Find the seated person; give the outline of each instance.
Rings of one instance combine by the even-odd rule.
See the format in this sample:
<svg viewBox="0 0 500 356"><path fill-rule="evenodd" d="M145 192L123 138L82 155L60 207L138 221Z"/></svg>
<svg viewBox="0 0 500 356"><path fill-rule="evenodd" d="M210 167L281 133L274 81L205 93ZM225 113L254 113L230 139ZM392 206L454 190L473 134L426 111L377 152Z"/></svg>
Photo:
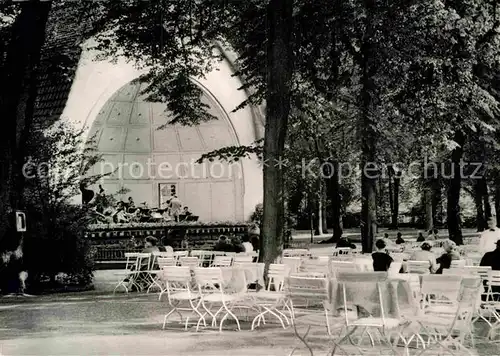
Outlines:
<svg viewBox="0 0 500 356"><path fill-rule="evenodd" d="M385 249L387 247L383 239L377 240L375 245L376 247L376 252L372 253L373 264L373 268L375 272L382 271L384 272L389 270L391 264L393 260Z"/></svg>
<svg viewBox="0 0 500 356"><path fill-rule="evenodd" d="M158 244L158 240L155 237L151 236L147 236L145 240L145 244L142 253L148 253L159 252Z"/></svg>
<svg viewBox="0 0 500 356"><path fill-rule="evenodd" d="M487 266L491 267L491 269L496 271L500 269L500 239L496 243L496 249L492 251L485 253L480 262L480 266ZM493 297L495 301L500 300L500 286L492 286ZM484 281L485 287L485 292L487 288L487 281ZM484 301L486 296L483 296Z"/></svg>
<svg viewBox="0 0 500 356"><path fill-rule="evenodd" d="M244 250L245 253L249 253L254 252L254 249L252 244L250 241L250 237L248 236L244 236L243 239L243 243L242 243Z"/></svg>
<svg viewBox="0 0 500 356"><path fill-rule="evenodd" d="M232 244L230 244L227 237L223 235L221 235L218 240L213 249L215 251L229 252L233 252L233 248Z"/></svg>
<svg viewBox="0 0 500 356"><path fill-rule="evenodd" d="M253 251L259 251L260 249L260 236L257 234L250 234L249 239L252 245L253 249Z"/></svg>
<svg viewBox="0 0 500 356"><path fill-rule="evenodd" d="M242 243L240 239L240 238L235 236L231 238L232 251L228 251L230 252L241 253L245 252L245 248Z"/></svg>
<svg viewBox="0 0 500 356"><path fill-rule="evenodd" d="M395 243L399 245L400 244L404 244L405 242L406 241L402 238L402 234L399 232L398 231L397 236Z"/></svg>
<svg viewBox="0 0 500 356"><path fill-rule="evenodd" d="M425 241L425 237L424 237L422 232L419 232L419 234L416 241L419 242L423 242Z"/></svg>
<svg viewBox="0 0 500 356"><path fill-rule="evenodd" d="M435 255L431 251L432 247L430 243L426 242L425 242L421 244L421 249L420 251L416 251L410 256L409 260L414 261L429 261L429 269L431 273L434 273L437 269L437 264Z"/></svg>
<svg viewBox="0 0 500 356"><path fill-rule="evenodd" d="M356 249L356 245L350 241L347 237L341 237L336 246L336 248L346 248L348 247L352 249Z"/></svg>
<svg viewBox="0 0 500 356"><path fill-rule="evenodd" d="M443 244L443 248L445 251L445 253L439 257L436 261L440 266L439 267L435 273L437 274L441 274L443 273L443 269L449 269L451 265L451 261L454 260L459 260L460 256L456 249L456 245L453 241L449 240L445 240Z"/></svg>
<svg viewBox="0 0 500 356"><path fill-rule="evenodd" d="M165 237L166 238L162 238L162 243L161 250L164 250L161 252L165 252L172 253L173 255L174 250L172 246L173 244L173 242L169 239Z"/></svg>

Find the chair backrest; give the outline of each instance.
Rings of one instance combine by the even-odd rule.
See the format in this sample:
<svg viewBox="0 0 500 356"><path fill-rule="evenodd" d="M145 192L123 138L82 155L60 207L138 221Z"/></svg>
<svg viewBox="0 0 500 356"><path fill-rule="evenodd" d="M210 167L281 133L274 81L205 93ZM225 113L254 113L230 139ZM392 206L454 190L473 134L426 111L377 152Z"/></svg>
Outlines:
<svg viewBox="0 0 500 356"><path fill-rule="evenodd" d="M189 252L187 251L175 251L174 253L174 257L178 259L179 261L180 259L180 258L184 257L188 257Z"/></svg>
<svg viewBox="0 0 500 356"><path fill-rule="evenodd" d="M330 264L330 273L333 277L337 277L338 273L345 272L359 272L359 268L354 262L348 261L340 261L332 260Z"/></svg>
<svg viewBox="0 0 500 356"><path fill-rule="evenodd" d="M174 257L158 257L157 259L157 263L159 267L159 269L162 269L163 267L172 266L176 266L177 261L176 260Z"/></svg>
<svg viewBox="0 0 500 356"><path fill-rule="evenodd" d="M456 275L443 275L430 274L422 276L421 294L423 295L424 305L441 304L456 304L458 300L459 294L461 288L462 276Z"/></svg>
<svg viewBox="0 0 500 356"><path fill-rule="evenodd" d="M344 248L335 248L333 251L332 256L334 256L345 255L350 254L352 249L350 247L346 247Z"/></svg>
<svg viewBox="0 0 500 356"><path fill-rule="evenodd" d="M163 280L166 282L186 282L188 283L188 285L191 280L191 275L190 268L186 266L164 266L162 269L163 274L162 272Z"/></svg>
<svg viewBox="0 0 500 356"><path fill-rule="evenodd" d="M354 321L361 317L359 309L363 309L367 313L373 318L373 325L385 326L389 311L385 310L384 299L384 295L388 294L388 285L387 274L383 275L385 272L374 272L370 273L362 273L358 275L364 280L355 280L356 276L351 276L345 275L341 277L341 280L337 280L340 291L341 295L334 297L338 300L337 305L342 307L346 325L349 326ZM379 274L376 278L370 279L369 274ZM366 296L370 296L368 301Z"/></svg>
<svg viewBox="0 0 500 356"><path fill-rule="evenodd" d="M430 272L430 262L428 261L407 261L407 272L410 273L425 274L429 274Z"/></svg>
<svg viewBox="0 0 500 356"><path fill-rule="evenodd" d="M223 284L223 278L222 271L220 267L209 267L205 268L197 267L194 271L195 280L197 284L200 291L222 291Z"/></svg>
<svg viewBox="0 0 500 356"><path fill-rule="evenodd" d="M373 282L386 281L388 278L388 272L338 272L336 279L338 283L349 282Z"/></svg>
<svg viewBox="0 0 500 356"><path fill-rule="evenodd" d="M191 268L198 267L199 265L199 261L198 257L181 257L179 260L180 267L181 266L186 266Z"/></svg>
<svg viewBox="0 0 500 356"><path fill-rule="evenodd" d="M291 276L285 278L285 291L288 297L293 300L302 299L307 301L308 306L312 306L315 304L320 304L322 305L329 300L329 280L326 278L311 278L305 277Z"/></svg>
<svg viewBox="0 0 500 356"><path fill-rule="evenodd" d="M408 253L391 253L390 255L393 259L395 261L399 262L403 262L404 260L408 260L410 256Z"/></svg>
<svg viewBox="0 0 500 356"><path fill-rule="evenodd" d="M284 249L282 255L284 257L304 257L309 255L309 250L305 249Z"/></svg>
<svg viewBox="0 0 500 356"><path fill-rule="evenodd" d="M299 272L307 272L324 273L326 277L330 272L329 269L329 260L311 259L303 259L299 269Z"/></svg>
<svg viewBox="0 0 500 356"><path fill-rule="evenodd" d="M215 256L213 261L212 263L212 267L230 267L232 263L233 258L229 256Z"/></svg>
<svg viewBox="0 0 500 356"><path fill-rule="evenodd" d="M282 291L284 282L288 271L288 267L284 264L270 264L268 272L268 283L265 289L269 291L272 285L275 291Z"/></svg>
<svg viewBox="0 0 500 356"><path fill-rule="evenodd" d="M254 258L252 255L246 254L236 254L233 259L233 263L241 262L246 263L246 262L251 263L252 263Z"/></svg>
<svg viewBox="0 0 500 356"><path fill-rule="evenodd" d="M466 266L466 260L464 259L460 259L462 260L452 260L451 263L450 268L462 268Z"/></svg>
<svg viewBox="0 0 500 356"><path fill-rule="evenodd" d="M191 273L189 267L170 266L166 266L162 268L161 278L166 284L167 295L170 302L173 293L178 292L187 292L189 298L191 294Z"/></svg>
<svg viewBox="0 0 500 356"><path fill-rule="evenodd" d="M492 270L490 266L466 266L463 271L468 273L466 274L470 274L479 276L483 281L488 280L489 274L491 270Z"/></svg>
<svg viewBox="0 0 500 356"><path fill-rule="evenodd" d="M127 269L128 269L133 266L137 270L141 269L141 267L145 266L145 269L150 269L152 257L152 254L148 253L125 253L125 256L127 260L126 265Z"/></svg>
<svg viewBox="0 0 500 356"><path fill-rule="evenodd" d="M190 255L190 257L197 257L201 259L208 255L212 254L211 251L201 250L191 250Z"/></svg>
<svg viewBox="0 0 500 356"><path fill-rule="evenodd" d="M491 287L496 287L500 286L500 271L492 270L490 272L489 270L488 281L488 285Z"/></svg>
<svg viewBox="0 0 500 356"><path fill-rule="evenodd" d="M235 252L225 252L225 256L233 258L238 254Z"/></svg>
<svg viewBox="0 0 500 356"><path fill-rule="evenodd" d="M283 257L282 262L284 264L287 266L288 266L290 272L298 272L300 268L302 261L300 257Z"/></svg>

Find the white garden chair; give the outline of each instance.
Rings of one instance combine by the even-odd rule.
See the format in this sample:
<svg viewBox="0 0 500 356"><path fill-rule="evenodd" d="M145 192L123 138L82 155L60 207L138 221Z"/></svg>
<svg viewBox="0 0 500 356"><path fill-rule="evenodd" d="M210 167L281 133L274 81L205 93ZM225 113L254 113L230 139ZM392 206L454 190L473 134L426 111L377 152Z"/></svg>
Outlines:
<svg viewBox="0 0 500 356"><path fill-rule="evenodd" d="M416 334L420 339L427 338L427 346L425 352L436 348L445 349L453 354L454 350L467 352L470 356L474 354L464 345L466 336L471 338L473 344L473 339L472 320L480 300L481 288L482 283L479 277L466 277L462 281L460 290L454 311L451 308L449 313L441 313L437 314L429 309L424 309L422 313L409 319L408 321L417 322L421 329Z"/></svg>
<svg viewBox="0 0 500 356"><path fill-rule="evenodd" d="M458 275L432 275L431 274L422 276L421 295L422 293L422 308L426 313L445 314L455 313L457 305L458 296L461 288L462 276Z"/></svg>
<svg viewBox="0 0 500 356"><path fill-rule="evenodd" d="M330 264L331 271L330 272L331 276L335 278L339 274L337 273L348 272L359 272L361 267L357 265L353 262L349 261L340 261L332 260Z"/></svg>
<svg viewBox="0 0 500 356"><path fill-rule="evenodd" d="M251 300L247 292L246 281L241 284L244 288L235 291L233 288L226 287L221 268L217 267L209 267L207 268L195 268L194 273L199 292L201 295L201 304L204 310L197 326L197 332L201 322L205 320L205 316L209 315L212 319L212 326L216 328L219 314L224 314L220 322L219 331L222 331L223 323L228 317L232 317L237 323L238 330L241 330L239 319L233 311L234 309L242 307L246 308L251 307ZM215 313L213 310L215 305L220 305ZM245 279L244 272L241 277Z"/></svg>
<svg viewBox="0 0 500 356"><path fill-rule="evenodd" d="M141 269L143 265L146 266L145 270L149 269L151 262L151 254L147 253L125 253L126 263L125 270L121 273L122 277L121 276L119 283L115 287L113 292L114 294L119 287L123 287L128 294L130 288L134 287L138 290L142 290L143 287L142 284L144 281L144 277L141 277L141 273L145 273Z"/></svg>
<svg viewBox="0 0 500 356"><path fill-rule="evenodd" d="M303 259L299 269L299 272L306 273L316 273L320 274L324 277L328 276L330 271L329 264L329 260L317 259Z"/></svg>
<svg viewBox="0 0 500 356"><path fill-rule="evenodd" d="M466 266L466 262L468 262L464 259L460 259L462 260L452 260L451 263L450 267L451 269L456 268L462 268Z"/></svg>
<svg viewBox="0 0 500 356"><path fill-rule="evenodd" d="M329 298L329 280L326 278L315 278L296 276L285 277L285 293L287 297L287 305L290 309L291 323L295 323L298 314L303 314L307 316L315 313L315 311L320 310L323 315L324 313L327 330L329 335L333 335L331 328L330 318L332 314L331 311L331 306ZM301 308L296 302L298 300L305 300L306 304L305 308ZM319 309L313 308L320 305Z"/></svg>
<svg viewBox="0 0 500 356"><path fill-rule="evenodd" d="M230 267L232 264L233 258L230 256L215 256L213 261L211 267Z"/></svg>
<svg viewBox="0 0 500 356"><path fill-rule="evenodd" d="M287 309L291 316L291 309L287 302L286 294L283 291L284 282L288 272L287 266L283 264L270 264L268 272L268 281L265 289L258 292L252 295L256 305L261 311L254 319L252 323L252 330L254 330L256 326L260 326L261 322L265 324L265 315L270 314L274 316L279 321L283 328L286 328L285 321L287 325L291 324L288 318L281 310Z"/></svg>
<svg viewBox="0 0 500 356"><path fill-rule="evenodd" d="M410 260L406 262L407 266L407 271L408 273L421 274L430 274L430 262L428 261L412 261Z"/></svg>
<svg viewBox="0 0 500 356"><path fill-rule="evenodd" d="M199 266L202 267L203 267L205 263L209 263L211 260L212 253L211 251L201 250L192 250L190 253L190 257L197 257L199 262Z"/></svg>
<svg viewBox="0 0 500 356"><path fill-rule="evenodd" d="M168 252L162 252L156 251L152 253L150 268L147 272L149 276L150 280L150 284L147 290L148 294L152 288L158 287L161 293L164 288L162 284L161 277L161 269L162 267L158 261L161 259L170 261L174 261L174 267L175 265L175 259L172 253Z"/></svg>
<svg viewBox="0 0 500 356"><path fill-rule="evenodd" d="M199 266L199 261L198 257L181 257L178 262L179 265L184 267L188 267L192 269Z"/></svg>
<svg viewBox="0 0 500 356"><path fill-rule="evenodd" d="M253 257L253 256L246 254L236 254L233 259L233 263L252 263L254 258Z"/></svg>
<svg viewBox="0 0 500 356"><path fill-rule="evenodd" d="M305 249L284 249L282 255L284 257L305 257L309 256L310 253L309 250Z"/></svg>
<svg viewBox="0 0 500 356"><path fill-rule="evenodd" d="M283 257L282 262L283 264L287 266L290 273L292 273L299 272L300 266L302 262L302 259L299 257Z"/></svg>
<svg viewBox="0 0 500 356"><path fill-rule="evenodd" d="M387 293L390 283L387 279L388 274L383 272L372 272L368 273L339 273L337 277L338 288L337 293L340 293L339 303L343 310L344 325L342 326L344 331L335 342L335 348L331 354L334 354L336 348L347 340L359 351L355 354L362 354L360 347L366 334L368 335L372 346L375 345L371 331L377 331L382 338L378 339L392 349L392 351L397 354L396 348L391 341L391 336L397 334L399 338L405 339L400 332L406 324L404 319L390 315L388 310L385 310L385 298L390 298L392 294ZM353 335L359 329L361 329L361 334L357 343L354 342ZM373 296L375 299L364 301L365 296ZM365 315L360 314L359 307L363 307ZM370 292L366 293L366 291L373 291L374 294ZM363 290L363 294L358 292ZM336 296L332 297L337 300Z"/></svg>
<svg viewBox="0 0 500 356"><path fill-rule="evenodd" d="M165 281L166 289L160 293L160 301L162 296L166 291L169 305L172 309L164 316L163 329L164 329L171 314L175 312L179 315L182 324L183 316L180 311L189 311L190 315L194 315L198 317L198 326L202 321L205 327L206 325L205 319L199 310L201 303L201 295L199 292L191 290L191 284L192 280L190 267L166 266L162 268L162 280ZM187 301L190 307L179 307L179 303L186 303ZM187 316L185 322L185 330L187 330L189 320L189 316Z"/></svg>

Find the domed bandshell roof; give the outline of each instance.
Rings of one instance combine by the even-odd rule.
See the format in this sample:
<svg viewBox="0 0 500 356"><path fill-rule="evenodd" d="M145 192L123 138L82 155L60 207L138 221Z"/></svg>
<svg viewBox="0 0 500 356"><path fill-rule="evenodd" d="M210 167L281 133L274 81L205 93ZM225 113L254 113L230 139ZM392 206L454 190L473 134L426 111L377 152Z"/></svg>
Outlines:
<svg viewBox="0 0 500 356"><path fill-rule="evenodd" d="M92 171L96 174L115 172L104 179L104 188L113 193L123 187L128 189L136 202L146 201L154 206L159 206L158 188L161 183L179 182L179 194L191 203L195 203L195 197L205 190L209 190L211 195L205 197L209 201L204 209L207 219L214 220L217 213L211 213L218 208L213 199L227 192L234 196L233 211L239 211L236 205L242 205L242 187L243 173L241 163L231 164L224 162L205 162L201 165L194 163L201 155L224 147L239 145L237 136L226 114L214 98L205 90L200 100L208 105L207 112L217 118L194 126L172 125L167 123L174 117L167 109L167 104L150 102L141 93L147 84L132 82L125 85L112 96L101 109L90 127L89 139L97 148L103 159ZM221 219L238 218L234 214L226 216L221 213Z"/></svg>

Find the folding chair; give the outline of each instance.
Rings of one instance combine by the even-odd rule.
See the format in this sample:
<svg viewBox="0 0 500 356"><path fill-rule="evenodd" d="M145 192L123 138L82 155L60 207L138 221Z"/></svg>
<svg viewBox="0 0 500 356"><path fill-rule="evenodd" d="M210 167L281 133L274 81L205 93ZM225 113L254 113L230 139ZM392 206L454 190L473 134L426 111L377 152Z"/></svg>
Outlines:
<svg viewBox="0 0 500 356"><path fill-rule="evenodd" d="M299 272L313 273L317 273L322 274L323 278L328 276L330 271L329 264L329 260L311 259L304 259L301 264L300 269L299 267Z"/></svg>
<svg viewBox="0 0 500 356"><path fill-rule="evenodd" d="M391 315L389 310L386 310L386 306L385 299L398 294L388 293L391 287L391 281L387 280L388 273L384 272L371 272L369 273L340 273L337 278L338 288L335 292L340 294L340 298L332 297L336 300L338 300L343 310L344 323L343 328L345 332L342 337L342 333L336 341L333 351L329 354L334 355L337 348L347 340L358 350L357 354L362 355L361 348L365 334L368 335L372 346L375 345L373 337L370 331L375 329L382 338L380 341L384 343L397 355L396 346L391 342L391 336L395 333L404 340L401 330L408 323L399 316ZM361 334L357 343L354 342L353 336L358 329L361 329Z"/></svg>
<svg viewBox="0 0 500 356"><path fill-rule="evenodd" d="M309 250L305 249L284 249L282 255L284 257L304 257L309 256L310 253Z"/></svg>
<svg viewBox="0 0 500 356"><path fill-rule="evenodd" d="M211 251L199 250L192 250L190 254L190 257L197 257L199 261L199 267L204 267L204 266L209 264L211 259L212 252Z"/></svg>
<svg viewBox="0 0 500 356"><path fill-rule="evenodd" d="M422 308L425 313L442 314L449 314L455 312L457 305L458 296L461 288L462 276L458 275L429 275L431 274L422 276L421 295L422 293Z"/></svg>
<svg viewBox="0 0 500 356"><path fill-rule="evenodd" d="M471 337L473 343L472 320L473 316L477 307L481 291L481 280L477 277L467 278L462 279L461 286L454 312L446 314L436 314L431 311L415 316L409 320L418 323L420 327L418 333L419 338L428 337L428 345L419 355L436 348L445 349L453 354L452 350L465 351L470 355L474 354L464 345L466 336Z"/></svg>
<svg viewBox="0 0 500 356"><path fill-rule="evenodd" d="M255 305L261 310L257 316L254 319L252 323L252 330L254 330L256 326L260 326L261 322L265 323L265 315L270 314L277 318L285 330L286 327L283 318L288 326L290 323L288 317L281 311L287 308L291 317L291 311L290 307L287 303L286 295L283 291L283 287L287 272L287 266L283 264L270 264L268 272L268 282L265 289L251 295L253 296Z"/></svg>
<svg viewBox="0 0 500 356"><path fill-rule="evenodd" d="M229 267L233 264L232 263L233 258L229 256L215 256L213 261L211 267Z"/></svg>
<svg viewBox="0 0 500 356"><path fill-rule="evenodd" d="M253 256L245 254L236 254L233 259L233 263L252 263L254 258L253 257Z"/></svg>
<svg viewBox="0 0 500 356"><path fill-rule="evenodd" d="M338 273L345 272L360 272L360 267L353 262L347 261L340 261L332 260L330 264L331 271L330 272L331 276L335 279L338 274Z"/></svg>
<svg viewBox="0 0 500 356"><path fill-rule="evenodd" d="M452 260L451 263L450 267L451 269L456 268L462 268L466 266L466 262L468 262L464 259L460 259L462 260Z"/></svg>
<svg viewBox="0 0 500 356"><path fill-rule="evenodd" d="M407 260L407 273L422 274L430 274L430 262L428 261L413 261L409 260L408 262Z"/></svg>
<svg viewBox="0 0 500 356"><path fill-rule="evenodd" d="M330 284L328 278L315 278L295 276L285 277L285 292L287 299L286 303L290 311L290 320L293 325L296 321L298 312L307 316L309 316L319 309L313 309L313 307L320 306L320 310L325 317L327 331L329 335L332 335L330 320L332 315L331 304L329 298L329 288ZM298 300L306 300L306 309L297 308L300 306L295 302Z"/></svg>
<svg viewBox="0 0 500 356"><path fill-rule="evenodd" d="M157 287L160 289L160 293L163 289L163 286L162 286L160 277L161 267L159 266L158 259L163 258L173 258L173 253L167 252L156 251L152 253L150 267L147 273L150 279L150 283L146 293L149 293L152 288Z"/></svg>
<svg viewBox="0 0 500 356"><path fill-rule="evenodd" d="M283 257L282 260L282 264L286 265L288 268L288 270L290 273L299 272L300 266L302 262L302 259L299 257Z"/></svg>
<svg viewBox="0 0 500 356"><path fill-rule="evenodd" d="M182 266L186 266L192 269L199 266L199 261L198 257L181 257L178 262L179 265Z"/></svg>
<svg viewBox="0 0 500 356"><path fill-rule="evenodd" d="M240 290L234 290L226 288L221 268L217 267L209 267L207 268L195 268L194 273L199 292L201 295L201 304L204 311L197 325L197 332L201 322L205 320L205 316L208 315L212 318L212 325L214 328L217 324L217 318L220 313L224 314L220 322L219 331L222 331L223 323L228 317L232 317L237 323L238 330L241 330L240 323L238 317L234 314L233 309L237 308L241 305L248 308L250 299L246 291L246 280L243 284L245 287ZM216 303L221 305L215 313L211 310ZM243 273L242 278L245 278Z"/></svg>
<svg viewBox="0 0 500 356"><path fill-rule="evenodd" d="M147 266L146 269L149 269L151 255L147 253L125 253L126 263L125 269L122 274L124 277L120 279L119 283L115 287L113 293L115 293L118 288L121 287L125 288L126 293L128 293L130 288L135 287L139 291L143 289L142 283L144 282L144 277L140 274L145 272L140 270L144 262Z"/></svg>
<svg viewBox="0 0 500 356"><path fill-rule="evenodd" d="M166 286L165 290L167 294L169 304L172 309L164 316L163 329L164 329L171 314L175 312L179 315L181 324L184 316L179 311L190 311L192 315L198 316L198 325L201 321L206 326L205 320L202 314L198 310L201 304L200 292L192 291L190 286L192 281L190 267L165 266L162 270L162 278L165 282ZM185 302L189 302L189 308L180 308L178 305ZM185 323L185 330L187 330L189 319L187 315ZM164 291L160 295L160 301L162 295Z"/></svg>

